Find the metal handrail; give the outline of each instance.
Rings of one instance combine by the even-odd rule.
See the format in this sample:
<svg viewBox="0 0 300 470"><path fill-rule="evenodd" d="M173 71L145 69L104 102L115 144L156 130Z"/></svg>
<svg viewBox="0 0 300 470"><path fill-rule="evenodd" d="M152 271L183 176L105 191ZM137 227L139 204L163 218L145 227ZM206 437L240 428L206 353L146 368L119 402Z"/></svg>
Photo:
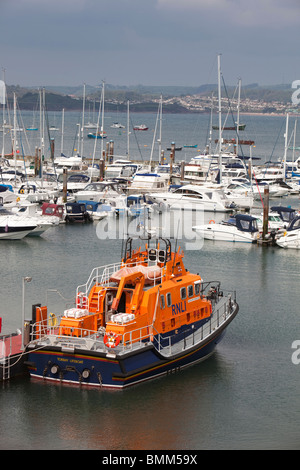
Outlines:
<svg viewBox="0 0 300 470"><path fill-rule="evenodd" d="M59 332L59 321L63 315L55 317L58 321L57 325L51 325L51 319L48 319L46 334L37 340L34 336L36 331L42 332L40 322L36 322L33 326L31 336L33 341L41 342L49 339L51 344L62 344L72 346L84 346L88 349L98 344L100 348L104 348L104 329L97 331L84 328L76 328L77 336L60 335ZM152 343L159 353L172 354L172 348L176 349L176 343L172 345L172 339L177 336L173 334L168 336L160 334L152 324L124 333L116 350L118 352L125 352L143 344L147 344ZM184 349L188 348L197 341L202 340L207 337L217 328L224 323L233 312L232 306L235 302L230 295L227 297L223 297L224 300L219 307L213 314L208 321L191 333L184 337Z"/></svg>
<svg viewBox="0 0 300 470"><path fill-rule="evenodd" d="M94 268L91 273L86 283L78 286L76 290L76 298L81 291L85 297L88 298L88 294L92 286L96 283L96 285L104 285L104 286L108 284L110 279L113 274L125 266L122 262L115 263ZM145 265L147 263L147 259L146 261L135 262L126 264L126 267L130 267L141 266ZM160 275L156 276L152 279L155 285L157 281L160 281L163 269L164 268L160 268ZM149 276L146 276L147 279L150 279Z"/></svg>

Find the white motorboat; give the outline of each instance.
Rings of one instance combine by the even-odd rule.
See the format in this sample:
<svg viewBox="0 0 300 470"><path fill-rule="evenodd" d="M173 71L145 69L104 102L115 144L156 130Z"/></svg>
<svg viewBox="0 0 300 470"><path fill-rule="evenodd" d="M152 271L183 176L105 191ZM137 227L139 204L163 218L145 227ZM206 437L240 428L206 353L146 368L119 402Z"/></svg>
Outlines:
<svg viewBox="0 0 300 470"><path fill-rule="evenodd" d="M4 207L10 207L14 206L17 202L18 196L14 193L11 185L9 184L0 184L0 204Z"/></svg>
<svg viewBox="0 0 300 470"><path fill-rule="evenodd" d="M182 184L181 169L180 165L176 164L176 163L172 165L168 163L163 163L165 164L159 164L154 168L154 172L159 175L163 176L167 181L168 183L173 184ZM188 183L193 184L193 181Z"/></svg>
<svg viewBox="0 0 300 470"><path fill-rule="evenodd" d="M29 181L21 185L17 191L17 195L22 201L26 200L32 202L37 202L41 203L44 202L49 201L54 198L59 196L59 188L54 189L50 189L47 187L43 187L43 183L36 180Z"/></svg>
<svg viewBox="0 0 300 470"><path fill-rule="evenodd" d="M68 175L71 172L79 172L86 171L88 167L86 163L86 162L83 161L82 157L78 155L70 157L64 156L62 154L62 156L55 158L54 161L55 170L56 174L60 174L64 172L64 168L68 171ZM53 167L49 167L49 171L53 171Z"/></svg>
<svg viewBox="0 0 300 470"><path fill-rule="evenodd" d="M257 181L281 181L285 179L285 171L283 165L280 163L270 164L270 162L268 162L264 165L255 167L253 172Z"/></svg>
<svg viewBox="0 0 300 470"><path fill-rule="evenodd" d="M255 185L253 184L254 199L261 199L264 195L264 190L267 186L269 189L269 194L270 198L277 197L283 197L288 195L290 190L286 187L281 185L279 182L270 180L268 181L262 181Z"/></svg>
<svg viewBox="0 0 300 470"><path fill-rule="evenodd" d="M148 216L149 212L152 211L151 205L146 202L146 200L145 196L137 194L136 195L132 194L127 197L127 205L130 217Z"/></svg>
<svg viewBox="0 0 300 470"><path fill-rule="evenodd" d="M300 168L300 157L299 157L294 161L286 161L286 169L287 173L289 173L298 172Z"/></svg>
<svg viewBox="0 0 300 470"><path fill-rule="evenodd" d="M133 163L129 160L122 160L120 159L107 166L105 170L105 176L106 180L117 179L123 180L127 180L131 181L136 173L141 167L139 164Z"/></svg>
<svg viewBox="0 0 300 470"><path fill-rule="evenodd" d="M225 189L224 187L224 192L229 202L235 203L238 208L243 209L250 209L253 207L254 199L254 194L251 185L248 183L239 183L238 182L229 184Z"/></svg>
<svg viewBox="0 0 300 470"><path fill-rule="evenodd" d="M133 178L132 182L128 190L128 194L134 194L138 193L143 194L148 194L165 191L167 193L169 186L169 174L150 173L152 172L137 172Z"/></svg>
<svg viewBox="0 0 300 470"><path fill-rule="evenodd" d="M83 200L96 201L100 201L109 197L118 197L122 192L121 186L118 183L110 181L104 181L98 182L88 184L83 190L77 191L74 195L76 201Z"/></svg>
<svg viewBox="0 0 300 470"><path fill-rule="evenodd" d="M72 194L80 190L83 190L90 182L91 184L91 176L85 175L87 174L77 173L73 173L75 174L70 174L67 178L67 191ZM59 183L59 187L60 191L63 191L63 175L59 175L58 179Z"/></svg>
<svg viewBox="0 0 300 470"><path fill-rule="evenodd" d="M55 217L51 216L43 215L37 203L30 203L29 201L25 201L15 206L11 210L11 214L8 215L10 221L18 220L30 223L32 225L36 225L35 229L33 229L27 236L39 236L43 234L48 229L59 225L60 221L59 217Z"/></svg>
<svg viewBox="0 0 300 470"><path fill-rule="evenodd" d="M85 200L81 200L77 202L80 203L84 203L86 207L86 211L92 216L94 222L95 221L99 221L107 217L109 213L113 212L112 211L112 207L108 204L104 204L100 202Z"/></svg>
<svg viewBox="0 0 300 470"><path fill-rule="evenodd" d="M284 229L284 223L276 212L269 212L268 219L268 231L278 231ZM262 231L263 229L263 213L259 215L252 214L252 216L256 218L258 225L259 230Z"/></svg>
<svg viewBox="0 0 300 470"><path fill-rule="evenodd" d="M222 196L225 200L228 207L233 208L244 210L250 210L253 206L254 201L254 197L252 189L250 184L235 183L233 184L227 185L210 182L204 182L195 185L198 187L207 190L221 191Z"/></svg>
<svg viewBox="0 0 300 470"><path fill-rule="evenodd" d="M220 223L215 223L212 219L209 224L194 226L191 228L205 239L209 240L233 242L255 243L259 237L259 232L256 218L245 214L237 214L230 217L227 221L223 221Z"/></svg>
<svg viewBox="0 0 300 470"><path fill-rule="evenodd" d="M222 189L216 190L202 186L194 185L184 185L174 190L173 192L169 191L154 193L149 193L148 199L158 204L163 203L168 205L170 209L177 209L198 210L217 212L226 212L232 210L232 207L228 201Z"/></svg>
<svg viewBox="0 0 300 470"><path fill-rule="evenodd" d="M300 216L299 216L294 219L291 222L284 234L276 240L277 245L283 248L300 249Z"/></svg>
<svg viewBox="0 0 300 470"><path fill-rule="evenodd" d="M99 127L97 123L89 122L83 126L85 127L83 128L88 129L97 129L97 127Z"/></svg>
<svg viewBox="0 0 300 470"><path fill-rule="evenodd" d="M281 206L272 206L271 209L272 212L278 214L279 217L282 222L282 226L283 228L287 228L292 220L293 220L299 215L297 211L294 209L288 206L289 207Z"/></svg>
<svg viewBox="0 0 300 470"><path fill-rule="evenodd" d="M299 178L295 178L293 177L291 178L286 180L286 184L288 185L289 190L289 194L291 195L295 195L299 194L300 190L300 182Z"/></svg>
<svg viewBox="0 0 300 470"><path fill-rule="evenodd" d="M5 215L1 216L0 214L0 239L12 240L21 239L28 235L32 231L37 227L32 222L24 221L25 220L11 219Z"/></svg>
<svg viewBox="0 0 300 470"><path fill-rule="evenodd" d="M136 125L132 128L135 130L138 130L143 131L148 130L148 127L144 124L140 124L142 125Z"/></svg>
<svg viewBox="0 0 300 470"><path fill-rule="evenodd" d="M120 128L124 129L125 127L125 126L117 122L113 123L110 127L113 128L122 129Z"/></svg>

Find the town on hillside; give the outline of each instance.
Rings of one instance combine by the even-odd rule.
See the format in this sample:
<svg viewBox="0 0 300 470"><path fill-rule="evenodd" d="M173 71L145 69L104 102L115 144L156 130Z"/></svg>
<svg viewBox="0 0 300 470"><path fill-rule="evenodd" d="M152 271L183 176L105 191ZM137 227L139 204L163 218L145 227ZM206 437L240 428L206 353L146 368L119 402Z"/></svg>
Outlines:
<svg viewBox="0 0 300 470"><path fill-rule="evenodd" d="M156 112L161 101L164 113L203 113L216 112L218 108L218 100L217 85L203 85L199 87L145 87L139 86L135 87L118 87L107 85L105 93L105 107L107 111L125 112L130 102L130 112ZM238 100L236 90L233 86L222 90L222 96L221 101L222 109L227 109L235 113L239 107L239 113L284 114L288 112L300 113L300 108L292 102L293 89L287 85L268 87L262 87L254 84L246 87ZM73 87L56 87L46 86L45 91L47 111L72 110L81 110L83 102L83 86ZM36 108L39 98L39 88L26 88L19 86L7 86L7 104L12 107L14 94L17 96L19 110L32 110ZM97 86L90 86L86 88L85 100L87 106L94 106L101 98L101 85Z"/></svg>

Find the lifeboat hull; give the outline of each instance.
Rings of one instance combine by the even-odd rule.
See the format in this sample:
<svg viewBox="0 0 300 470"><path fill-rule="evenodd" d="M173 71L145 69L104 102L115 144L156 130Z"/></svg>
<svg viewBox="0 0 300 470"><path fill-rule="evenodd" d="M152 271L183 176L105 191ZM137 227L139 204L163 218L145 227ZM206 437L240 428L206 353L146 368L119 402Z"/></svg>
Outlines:
<svg viewBox="0 0 300 470"><path fill-rule="evenodd" d="M226 329L238 312L238 305L234 303L232 311L225 322L202 340L191 346L184 347L185 341L190 344L194 341L191 335L178 341L173 354L168 354L168 347L164 347L160 353L154 340L150 343L145 342L137 348L125 353L115 350L99 352L75 348L73 352L63 351L63 347L53 346L30 352L27 363L31 377L44 380L78 385L122 389L153 378L177 372L187 367L203 361L212 355L217 345L223 337Z"/></svg>

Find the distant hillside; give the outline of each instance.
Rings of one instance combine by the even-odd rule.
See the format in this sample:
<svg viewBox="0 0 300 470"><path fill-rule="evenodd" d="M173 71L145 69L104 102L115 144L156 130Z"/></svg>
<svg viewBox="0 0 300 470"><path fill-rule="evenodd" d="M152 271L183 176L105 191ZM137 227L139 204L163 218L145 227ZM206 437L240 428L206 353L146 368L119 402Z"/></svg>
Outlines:
<svg viewBox="0 0 300 470"><path fill-rule="evenodd" d="M105 95L108 100L115 98L120 101L147 99L156 99L162 94L164 98L191 95L196 95L211 96L212 93L217 93L217 84L203 84L198 87L180 86L150 86L138 85L129 87L125 86L116 86L105 84ZM290 84L275 85L269 86L260 86L256 83L243 86L241 95L249 99L255 99L269 102L274 101L280 101L287 102L291 100L292 89ZM66 94L78 97L82 97L83 93L83 86L79 87L55 87L47 86L47 90L62 94ZM101 85L94 87L86 84L86 94L91 99L100 97L101 93ZM225 96L227 91L230 99L236 91L236 86L230 85L222 88L222 95Z"/></svg>
<svg viewBox="0 0 300 470"><path fill-rule="evenodd" d="M217 84L205 84L198 87L148 86L138 85L133 87L106 85L105 86L105 109L109 111L126 111L129 100L131 112L157 112L159 95L162 95L164 100L164 112L171 113L197 112L187 105L179 98L200 96L209 100L212 94L217 95ZM71 87L49 87L45 87L46 107L48 111L75 110L82 110L83 86ZM279 102L285 104L291 103L292 90L290 85L282 85L266 87L262 87L255 83L242 87L241 99L264 102L272 108L274 103ZM18 100L18 107L22 110L33 110L39 108L39 89L26 88L19 86L7 86L8 103L12 109L13 95L15 92ZM86 107L96 104L98 108L101 94L102 85L96 86L86 85ZM222 87L222 98L237 96L237 86Z"/></svg>

